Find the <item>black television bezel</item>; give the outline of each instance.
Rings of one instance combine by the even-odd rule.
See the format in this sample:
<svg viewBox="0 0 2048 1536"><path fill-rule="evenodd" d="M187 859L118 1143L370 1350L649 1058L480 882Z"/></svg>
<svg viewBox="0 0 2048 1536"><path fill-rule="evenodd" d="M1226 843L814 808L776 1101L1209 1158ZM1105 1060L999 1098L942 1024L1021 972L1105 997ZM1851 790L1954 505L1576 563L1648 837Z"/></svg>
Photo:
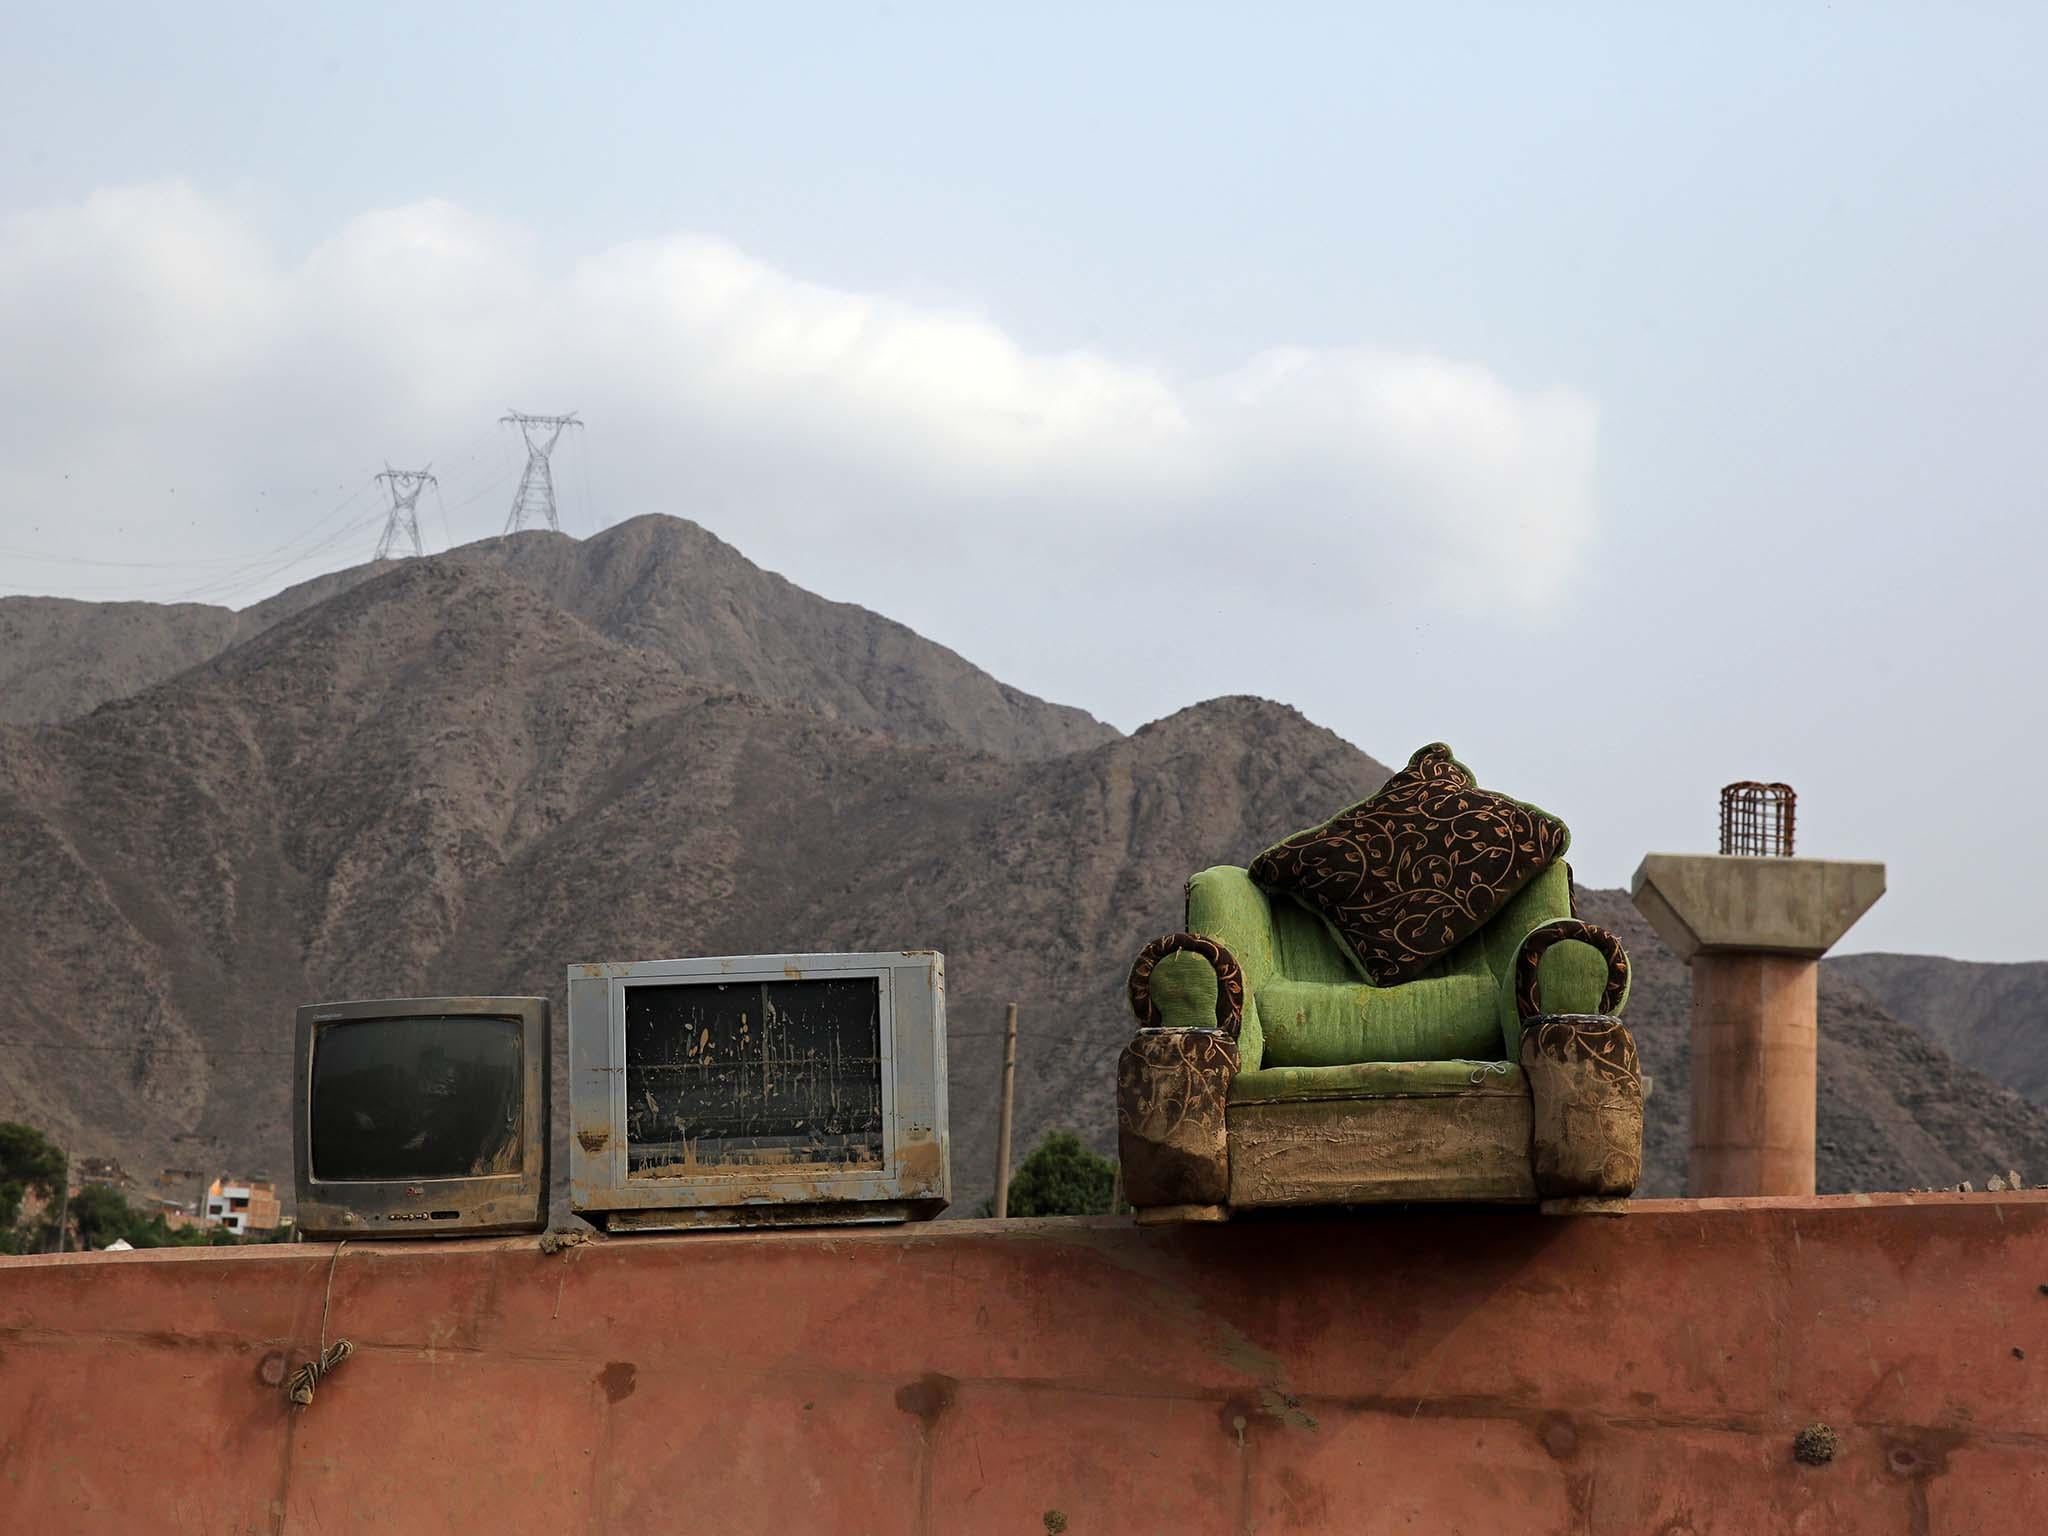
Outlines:
<svg viewBox="0 0 2048 1536"><path fill-rule="evenodd" d="M303 1005L296 1013L293 1115L298 1230L307 1237L341 1239L425 1238L538 1231L546 1226L549 1196L551 1006L548 998L452 996L341 1001ZM325 1026L379 1019L462 1015L516 1019L522 1029L523 1125L521 1166L516 1173L415 1180L322 1181L314 1178L311 1149L311 1083L315 1036ZM450 1210L457 1215L436 1219L435 1213Z"/></svg>

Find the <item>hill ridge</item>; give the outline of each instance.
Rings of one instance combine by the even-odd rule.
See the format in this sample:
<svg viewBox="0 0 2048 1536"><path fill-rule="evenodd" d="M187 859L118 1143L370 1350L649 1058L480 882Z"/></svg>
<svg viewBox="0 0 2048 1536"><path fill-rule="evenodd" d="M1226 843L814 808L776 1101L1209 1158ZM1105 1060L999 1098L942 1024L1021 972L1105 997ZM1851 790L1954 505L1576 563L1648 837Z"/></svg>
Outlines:
<svg viewBox="0 0 2048 1536"><path fill-rule="evenodd" d="M0 596L0 723L33 724L68 719L182 673L249 642L279 623L405 565L454 562L506 571L547 603L574 613L607 637L662 653L686 673L914 739L954 741L1007 755L1041 757L1120 735L1084 711L1043 701L980 670L958 654L863 606L821 598L756 565L718 535L687 519L646 513L581 540L549 530L529 530L480 540L418 560L375 561L312 578L238 612L200 604L91 604L53 598Z"/></svg>

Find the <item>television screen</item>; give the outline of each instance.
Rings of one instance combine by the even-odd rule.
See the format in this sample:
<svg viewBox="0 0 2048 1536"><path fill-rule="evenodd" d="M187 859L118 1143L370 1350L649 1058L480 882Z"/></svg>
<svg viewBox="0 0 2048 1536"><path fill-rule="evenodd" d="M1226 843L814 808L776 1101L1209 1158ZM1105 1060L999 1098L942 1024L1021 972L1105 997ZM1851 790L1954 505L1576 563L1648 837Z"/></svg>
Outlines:
<svg viewBox="0 0 2048 1536"><path fill-rule="evenodd" d="M309 1110L312 1177L325 1182L440 1179L515 1173L521 1171L523 1107L522 1022L517 1018L472 1015L366 1018L322 1024L314 1037Z"/></svg>
<svg viewBox="0 0 2048 1536"><path fill-rule="evenodd" d="M883 1157L883 1106L879 980L866 977L630 986L625 1001L625 1081L628 1178L661 1178L712 1166L794 1164L879 1165Z"/></svg>

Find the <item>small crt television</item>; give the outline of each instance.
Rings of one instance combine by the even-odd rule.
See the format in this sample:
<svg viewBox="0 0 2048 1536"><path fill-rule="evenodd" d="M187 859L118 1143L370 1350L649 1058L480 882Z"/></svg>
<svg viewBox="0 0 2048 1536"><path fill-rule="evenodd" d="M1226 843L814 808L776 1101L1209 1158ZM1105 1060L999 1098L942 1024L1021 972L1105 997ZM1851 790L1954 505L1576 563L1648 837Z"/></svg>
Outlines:
<svg viewBox="0 0 2048 1536"><path fill-rule="evenodd" d="M882 953L756 956L576 965L568 969L571 1205L578 1215L613 1230L896 1221L934 1217L949 1201L943 956L932 950Z"/></svg>
<svg viewBox="0 0 2048 1536"><path fill-rule="evenodd" d="M550 1004L542 997L438 997L321 1003L298 1009L295 1042L294 1138L299 1230L311 1238L426 1237L539 1230L547 1224L548 1196Z"/></svg>

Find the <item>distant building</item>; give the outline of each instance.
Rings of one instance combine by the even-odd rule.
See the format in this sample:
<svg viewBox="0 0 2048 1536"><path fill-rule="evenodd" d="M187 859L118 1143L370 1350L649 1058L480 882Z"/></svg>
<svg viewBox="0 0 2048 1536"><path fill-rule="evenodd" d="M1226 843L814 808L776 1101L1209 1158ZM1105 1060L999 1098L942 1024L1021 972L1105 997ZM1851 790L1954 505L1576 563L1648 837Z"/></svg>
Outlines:
<svg viewBox="0 0 2048 1536"><path fill-rule="evenodd" d="M226 1176L213 1181L207 1190L202 1224L209 1227L220 1226L237 1236L275 1230L279 1224L281 1209L274 1185L271 1181L239 1180Z"/></svg>
<svg viewBox="0 0 2048 1536"><path fill-rule="evenodd" d="M78 1159L73 1171L73 1177L84 1183L94 1183L105 1184L119 1188L129 1186L134 1182L117 1160L103 1157L83 1157Z"/></svg>
<svg viewBox="0 0 2048 1536"><path fill-rule="evenodd" d="M146 1191L131 1199L131 1205L150 1216L161 1218L168 1229L175 1231L200 1225L198 1207L190 1200L181 1201Z"/></svg>

